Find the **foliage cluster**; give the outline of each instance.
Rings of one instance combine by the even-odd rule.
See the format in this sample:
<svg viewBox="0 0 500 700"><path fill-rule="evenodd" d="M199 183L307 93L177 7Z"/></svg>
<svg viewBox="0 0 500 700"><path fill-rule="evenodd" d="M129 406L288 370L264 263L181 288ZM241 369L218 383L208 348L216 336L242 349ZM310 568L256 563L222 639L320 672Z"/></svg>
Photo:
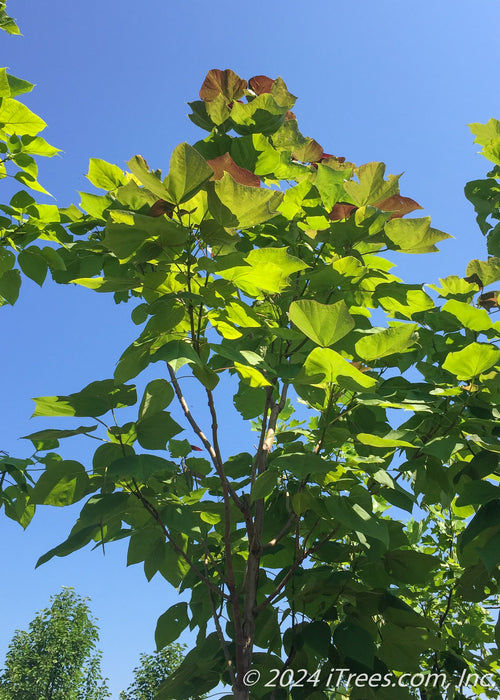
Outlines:
<svg viewBox="0 0 500 700"><path fill-rule="evenodd" d="M179 699L210 691L223 680L236 698L325 698L329 668L347 667L358 673L442 672L452 690L420 690L421 698L464 697L466 692L495 697L496 689L479 687L453 689L464 670L480 675L498 670L494 625L484 605L497 601L500 527L499 407L500 401L500 325L488 313L497 310L497 292L484 289L500 279L498 193L500 122L471 126L486 156L496 164L488 179L466 186L489 244L487 260L472 259L464 276L449 276L436 285L406 284L392 272L391 256L432 253L448 235L431 227L429 217L402 218L421 207L399 191L399 176L386 176L384 163L354 164L328 153L313 139L301 135L293 108L296 99L281 80L258 75L247 82L231 71L210 70L189 116L207 135L192 146L182 143L174 150L166 177L137 155L128 162L129 170L91 158L88 179L105 194L82 193L81 208L61 209L50 223L33 203L22 209L18 225L51 237L60 262L50 270L55 282L77 284L134 304L132 320L142 331L120 358L112 378L96 381L76 393L36 398L35 416L84 418L88 424L65 430L48 428L29 435L44 471L35 485L12 485L5 511L26 525L36 505L64 506L85 500L79 517L67 539L40 558L39 564L86 546L129 538L127 564L142 563L148 580L158 574L188 597L161 615L155 632L158 650L175 641L186 628L197 631L197 644L162 687L159 699ZM227 437L228 389L243 426L250 420L257 433L255 448L232 455ZM59 457L59 439L86 433L101 440L90 466ZM289 673L308 668L315 685L266 688L273 667ZM348 697L366 700L415 697L416 689L352 687ZM182 392L186 374L206 399L210 417L208 431ZM160 369L138 398L133 380L153 364ZM179 439L182 430L197 437L208 457L192 456L191 438ZM261 670L262 682L249 690L243 679L252 666ZM32 278L44 256L33 250ZM28 237L23 253L35 247Z"/></svg>

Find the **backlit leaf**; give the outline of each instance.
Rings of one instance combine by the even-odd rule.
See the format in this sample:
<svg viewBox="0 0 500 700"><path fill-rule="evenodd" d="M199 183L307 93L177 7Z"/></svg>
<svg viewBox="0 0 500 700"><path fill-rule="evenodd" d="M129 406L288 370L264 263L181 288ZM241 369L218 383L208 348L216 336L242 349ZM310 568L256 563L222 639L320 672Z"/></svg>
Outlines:
<svg viewBox="0 0 500 700"><path fill-rule="evenodd" d="M356 325L343 300L329 305L322 304L313 300L299 300L292 302L289 311L289 318L303 333L317 344L327 348L343 337Z"/></svg>
<svg viewBox="0 0 500 700"><path fill-rule="evenodd" d="M125 176L122 170L117 166L100 159L95 158L91 158L89 164L89 170L87 177L92 184L100 189L109 190L113 190L125 184L126 180Z"/></svg>
<svg viewBox="0 0 500 700"><path fill-rule="evenodd" d="M416 324L405 324L365 335L356 343L355 347L358 355L368 362L377 359L405 351L409 347L415 343L417 339L415 332L417 328Z"/></svg>
<svg viewBox="0 0 500 700"><path fill-rule="evenodd" d="M282 200L283 194L276 191L244 185L236 182L229 173L225 172L222 178L214 183L213 187L208 190L208 201L211 214L224 227L242 228L254 226L269 220L277 215L277 208Z"/></svg>
<svg viewBox="0 0 500 700"><path fill-rule="evenodd" d="M450 352L447 356L443 364L443 368L455 375L460 380L467 380L477 376L487 370L500 361L500 349L490 344L475 342L456 352Z"/></svg>
<svg viewBox="0 0 500 700"><path fill-rule="evenodd" d="M192 198L202 186L212 175L212 170L205 160L196 149L186 143L182 143L174 149L170 162L170 168L168 176L164 179L164 184L170 195L169 201L179 204Z"/></svg>

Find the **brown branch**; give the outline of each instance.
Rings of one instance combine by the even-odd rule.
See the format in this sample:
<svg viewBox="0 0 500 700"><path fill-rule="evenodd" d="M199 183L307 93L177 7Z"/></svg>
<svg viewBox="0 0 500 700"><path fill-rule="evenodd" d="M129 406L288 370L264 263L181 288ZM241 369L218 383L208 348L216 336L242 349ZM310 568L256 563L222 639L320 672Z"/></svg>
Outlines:
<svg viewBox="0 0 500 700"><path fill-rule="evenodd" d="M213 601L212 592L209 590L208 592L213 618L217 633L227 664L232 686L235 687L235 676L233 663L220 623L220 617L217 612L214 600Z"/></svg>
<svg viewBox="0 0 500 700"><path fill-rule="evenodd" d="M224 507L224 548L227 573L227 583L235 624L236 662L238 678L243 671L240 654L243 642L239 600L236 587L232 556L231 527L231 514L230 510L231 498L243 509L242 502L230 488L224 468L218 438L218 424L212 390L206 389L208 404L212 420L212 438L215 456L215 467L220 478L223 495Z"/></svg>
<svg viewBox="0 0 500 700"><path fill-rule="evenodd" d="M167 361L167 366L171 381L175 392L186 418L194 431L196 433L206 449L215 465L217 458L216 454L211 444L206 436L201 429L192 415L187 403L183 395L175 373Z"/></svg>

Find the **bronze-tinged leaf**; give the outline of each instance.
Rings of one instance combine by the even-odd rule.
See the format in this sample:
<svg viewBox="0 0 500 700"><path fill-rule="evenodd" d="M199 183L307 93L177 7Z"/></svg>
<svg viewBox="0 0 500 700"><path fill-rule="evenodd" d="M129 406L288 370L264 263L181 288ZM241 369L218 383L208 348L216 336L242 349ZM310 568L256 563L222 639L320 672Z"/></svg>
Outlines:
<svg viewBox="0 0 500 700"><path fill-rule="evenodd" d="M212 168L214 175L212 179L217 180L222 179L224 172L228 172L233 178L237 182L241 184L253 187L260 187L260 178L250 171L237 165L228 152L222 155L210 160L207 160L208 165Z"/></svg>
<svg viewBox="0 0 500 700"><path fill-rule="evenodd" d="M498 306L498 294L500 294L500 291L496 290L494 291L490 291L480 295L478 298L478 305L488 311L493 308Z"/></svg>
<svg viewBox="0 0 500 700"><path fill-rule="evenodd" d="M359 208L355 205L344 202L337 202L334 206L328 217L332 221L347 219L352 213Z"/></svg>
<svg viewBox="0 0 500 700"><path fill-rule="evenodd" d="M288 110L285 114L285 118L284 116L285 121L292 120L297 120L295 113L290 110Z"/></svg>
<svg viewBox="0 0 500 700"><path fill-rule="evenodd" d="M159 217L165 214L170 218L172 218L174 209L174 205L171 203L163 199L158 199L150 208L148 212L147 212L149 216L155 217Z"/></svg>
<svg viewBox="0 0 500 700"><path fill-rule="evenodd" d="M262 75L258 75L253 77L249 79L248 83L251 90L257 95L265 94L266 93L270 93L273 85L275 81L267 76Z"/></svg>
<svg viewBox="0 0 500 700"><path fill-rule="evenodd" d="M393 212L388 220L391 220L395 218L401 218L407 214L419 209L424 209L417 202L410 198L401 196L402 195L397 194L374 204L374 206L383 211L389 212L387 211Z"/></svg>
<svg viewBox="0 0 500 700"><path fill-rule="evenodd" d="M340 163L344 163L346 159L345 157L339 157L331 154L325 153L324 152L319 160L319 162L323 162L328 160L333 159L334 162Z"/></svg>
<svg viewBox="0 0 500 700"><path fill-rule="evenodd" d="M350 361L350 364L354 367L361 372L366 372L371 370L374 368L364 365L363 364L363 363L359 361Z"/></svg>
<svg viewBox="0 0 500 700"><path fill-rule="evenodd" d="M200 98L206 102L211 102L216 99L221 93L228 102L241 98L244 94L247 84L246 80L242 79L230 69L223 70L217 69L211 69L208 73L203 83L199 93Z"/></svg>
<svg viewBox="0 0 500 700"><path fill-rule="evenodd" d="M312 163L317 162L321 159L323 152L322 146L312 138L308 138L306 142L295 150L292 154L293 159L306 163Z"/></svg>
<svg viewBox="0 0 500 700"><path fill-rule="evenodd" d="M480 278L477 273L474 273L464 278L465 281L470 283L473 284L477 284L480 289L482 290L484 286L483 282Z"/></svg>

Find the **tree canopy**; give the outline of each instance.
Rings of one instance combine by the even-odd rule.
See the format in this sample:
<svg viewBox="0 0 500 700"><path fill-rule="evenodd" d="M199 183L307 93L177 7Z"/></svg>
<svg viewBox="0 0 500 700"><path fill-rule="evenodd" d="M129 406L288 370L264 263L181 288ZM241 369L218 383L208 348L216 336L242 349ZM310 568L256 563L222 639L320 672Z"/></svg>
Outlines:
<svg viewBox="0 0 500 700"><path fill-rule="evenodd" d="M10 644L5 661L5 668L0 676L0 697L4 700L41 700L103 700L110 696L106 682L102 678L100 668L100 653L95 648L99 638L98 629L86 602L71 589L64 589L52 598L50 607L40 611L30 624L27 631L17 630Z"/></svg>

